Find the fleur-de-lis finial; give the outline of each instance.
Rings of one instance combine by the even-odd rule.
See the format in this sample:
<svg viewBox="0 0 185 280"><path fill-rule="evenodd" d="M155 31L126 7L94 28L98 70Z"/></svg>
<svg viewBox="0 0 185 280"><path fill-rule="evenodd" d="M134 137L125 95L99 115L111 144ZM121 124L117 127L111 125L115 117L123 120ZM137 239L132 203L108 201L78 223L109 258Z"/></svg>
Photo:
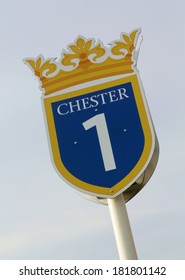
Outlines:
<svg viewBox="0 0 185 280"><path fill-rule="evenodd" d="M112 44L111 52L114 56L115 54L114 59L116 55L118 60L119 59L121 55L122 57L127 56L127 57L132 55L132 53L135 48L135 45L138 35L139 37L140 29L137 29L128 34L124 33L121 33L121 40L117 41L114 41Z"/></svg>
<svg viewBox="0 0 185 280"><path fill-rule="evenodd" d="M68 46L68 52L63 51L63 56L61 60L61 64L64 66L69 67L74 69L78 66L84 69L88 68L90 64L98 62L105 57L106 53L106 49L100 42L96 43L92 38L88 40L81 36L80 35L77 39L75 44L72 44Z"/></svg>
<svg viewBox="0 0 185 280"><path fill-rule="evenodd" d="M56 72L58 68L58 65L56 61L55 63L55 58L46 59L46 61L41 54L36 59L30 58L28 58L24 60L26 64L28 64L31 69L34 70L35 75L39 77L43 77L41 76L48 77L52 77Z"/></svg>

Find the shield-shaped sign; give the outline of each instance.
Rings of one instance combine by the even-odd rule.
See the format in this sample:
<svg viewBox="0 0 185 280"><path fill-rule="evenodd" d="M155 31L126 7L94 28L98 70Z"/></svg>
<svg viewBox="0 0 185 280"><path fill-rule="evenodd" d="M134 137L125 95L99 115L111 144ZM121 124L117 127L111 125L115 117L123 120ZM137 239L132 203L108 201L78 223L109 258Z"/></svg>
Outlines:
<svg viewBox="0 0 185 280"><path fill-rule="evenodd" d="M55 165L62 176L74 186L89 193L99 196L109 197L119 193L136 181L146 168L153 154L155 143L154 133L150 118L139 82L136 74L128 77L108 82L59 95L43 98L45 109L53 156Z"/></svg>
<svg viewBox="0 0 185 280"><path fill-rule="evenodd" d="M124 60L121 65L119 59L114 57L117 51L120 58L120 42L114 42L108 59L102 51L107 52L100 44L93 47L93 42L91 39L91 48L89 41L81 37L76 40L76 45L69 45L70 49L74 52L73 56L64 52L63 57L63 66L68 63L75 64L75 54L78 54L79 63L73 72L68 71L63 77L63 81L60 83L61 76L54 77L56 71L58 71L56 64L53 60L43 62L41 55L34 63L29 60L25 61L33 67L38 76L38 69L44 68L44 64L50 65L49 71L54 73L50 80L39 76L42 83L42 87L47 89L46 93L43 97L43 101L54 164L62 177L75 188L87 194L102 198L114 197L125 191L137 181L144 173L152 160L156 146L156 137L139 77L131 59L138 30L126 35L122 34L122 38L127 42L122 42L123 46L130 44L130 54L124 55ZM105 58L97 64L93 63L93 52L95 52L98 60L101 51ZM130 197L137 193L139 189L135 189ZM150 177L155 165L150 172Z"/></svg>

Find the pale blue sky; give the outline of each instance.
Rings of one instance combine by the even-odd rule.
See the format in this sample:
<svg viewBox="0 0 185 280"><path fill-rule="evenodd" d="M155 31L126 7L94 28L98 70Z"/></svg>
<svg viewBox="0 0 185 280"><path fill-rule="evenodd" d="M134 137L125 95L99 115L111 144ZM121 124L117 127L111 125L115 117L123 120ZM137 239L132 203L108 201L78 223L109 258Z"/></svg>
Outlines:
<svg viewBox="0 0 185 280"><path fill-rule="evenodd" d="M142 28L143 41L141 46L138 63L139 70L160 144L160 159L156 170L152 178L144 189L134 198L127 205L129 215L139 259L185 259L185 227L184 222L185 204L184 167L185 151L184 147L185 139L185 101L184 78L185 47L184 30L185 23L184 14L185 6L184 1L150 1L98 0L90 1L86 0L70 1L57 0L49 1L26 1L22 0L12 1L8 0L1 3L0 20L1 51L0 56L1 65L0 72L1 89L0 118L1 135L0 140L0 259L118 259L118 255L109 214L108 207L90 202L80 197L72 188L67 186L56 173L51 163L41 103L41 93L39 89L37 80L34 80L31 72L22 60L26 57L35 57L41 53L46 57L59 57L62 50L80 34L86 37L93 37L102 41L106 44L119 38L121 32L129 32L138 27Z"/></svg>

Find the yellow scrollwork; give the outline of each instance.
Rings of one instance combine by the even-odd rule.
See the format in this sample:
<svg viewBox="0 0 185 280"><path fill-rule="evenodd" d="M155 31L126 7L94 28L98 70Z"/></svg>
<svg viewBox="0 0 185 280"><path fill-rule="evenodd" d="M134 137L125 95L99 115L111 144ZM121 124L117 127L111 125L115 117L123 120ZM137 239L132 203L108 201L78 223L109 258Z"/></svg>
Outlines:
<svg viewBox="0 0 185 280"><path fill-rule="evenodd" d="M114 55L119 56L121 55L122 57L127 56L131 56L133 49L134 51L135 46L135 42L140 32L140 29L137 29L132 32L128 34L124 33L121 33L121 40L117 41L114 41L112 45L113 45L110 51Z"/></svg>
<svg viewBox="0 0 185 280"><path fill-rule="evenodd" d="M100 59L104 57L107 51L105 47L104 48L100 42L99 41L96 45L93 39L91 39L87 40L81 36L76 40L76 44L72 44L68 46L68 48L69 52L63 52L63 57L61 60L61 64L65 66L70 66L74 69L78 66L85 69L88 68L91 63L95 63L100 61Z"/></svg>
<svg viewBox="0 0 185 280"><path fill-rule="evenodd" d="M23 60L32 68L30 69L34 70L36 76L41 77L51 77L55 74L58 67L58 64L56 63L54 58L51 59L51 58L44 60L43 56L41 55L39 55L36 59L30 58Z"/></svg>

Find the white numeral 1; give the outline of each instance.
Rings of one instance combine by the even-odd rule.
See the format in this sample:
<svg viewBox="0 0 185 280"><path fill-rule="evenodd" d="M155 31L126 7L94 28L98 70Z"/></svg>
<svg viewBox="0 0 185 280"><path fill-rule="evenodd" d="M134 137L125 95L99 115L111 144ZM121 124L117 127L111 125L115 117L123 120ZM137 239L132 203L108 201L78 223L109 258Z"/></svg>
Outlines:
<svg viewBox="0 0 185 280"><path fill-rule="evenodd" d="M109 134L105 117L104 113L97 115L86 121L82 123L85 129L86 130L87 130L95 126L96 128L99 142L102 156L104 165L105 171L108 171L116 169L116 166L113 153L111 144Z"/></svg>

